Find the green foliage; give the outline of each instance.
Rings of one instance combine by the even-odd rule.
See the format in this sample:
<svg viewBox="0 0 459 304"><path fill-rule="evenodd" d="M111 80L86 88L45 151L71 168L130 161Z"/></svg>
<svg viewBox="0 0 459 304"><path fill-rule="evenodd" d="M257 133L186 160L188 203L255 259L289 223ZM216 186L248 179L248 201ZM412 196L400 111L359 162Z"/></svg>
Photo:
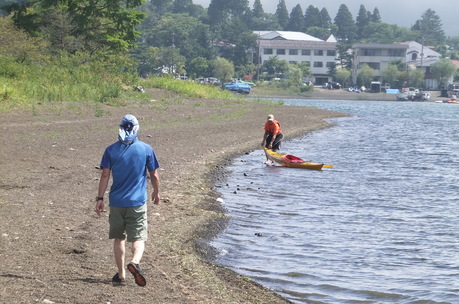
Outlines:
<svg viewBox="0 0 459 304"><path fill-rule="evenodd" d="M347 87L350 81L351 77L351 71L347 69L343 68L339 68L341 69L337 69L335 76L337 82L338 82L344 86L345 87Z"/></svg>
<svg viewBox="0 0 459 304"><path fill-rule="evenodd" d="M382 76L383 82L388 83L392 86L390 87L395 87L396 84L398 79L399 79L399 70L397 65L395 64L390 64L387 68L387 69L383 71Z"/></svg>
<svg viewBox="0 0 459 304"><path fill-rule="evenodd" d="M430 9L429 9L421 15L421 19L417 20L415 24L412 26L412 30L418 33L416 40L425 45L437 45L444 44L446 39L445 34L442 28L442 24L440 19L436 12Z"/></svg>
<svg viewBox="0 0 459 304"><path fill-rule="evenodd" d="M291 11L289 21L286 28L287 31L296 31L300 32L303 31L304 26L303 25L303 12L301 7L298 3Z"/></svg>
<svg viewBox="0 0 459 304"><path fill-rule="evenodd" d="M361 69L360 69L358 74L357 81L359 86L363 85L369 87L369 85L375 74L375 70L367 65L365 63Z"/></svg>
<svg viewBox="0 0 459 304"><path fill-rule="evenodd" d="M233 99L234 95L231 92L217 88L216 87L198 84L190 81L183 81L175 79L168 77L149 77L143 83L145 87L157 88L174 92L179 93L183 96L194 98L216 98Z"/></svg>
<svg viewBox="0 0 459 304"><path fill-rule="evenodd" d="M90 52L99 51L122 52L133 46L135 41L141 34L135 29L145 16L144 13L133 9L141 4L141 0L127 0L123 1L113 0L31 0L13 10L13 17L16 23L30 33L37 36L42 35L48 38L55 50L68 51L84 50Z"/></svg>
<svg viewBox="0 0 459 304"><path fill-rule="evenodd" d="M333 22L337 25L338 29L336 33L337 38L347 43L354 42L357 34L357 28L352 15L349 10L345 4L341 4L339 8L338 12Z"/></svg>
<svg viewBox="0 0 459 304"><path fill-rule="evenodd" d="M199 57L192 59L190 63L187 68L187 72L192 78L205 77L210 74L210 61L202 57Z"/></svg>
<svg viewBox="0 0 459 304"><path fill-rule="evenodd" d="M234 75L234 66L231 62L224 58L219 57L214 60L213 65L214 72L213 74L216 78L221 79L222 82L228 82Z"/></svg>
<svg viewBox="0 0 459 304"><path fill-rule="evenodd" d="M270 59L263 64L263 71L264 71L273 78L282 77L284 73L288 72L288 65L287 61L283 60L279 60L278 56L271 56Z"/></svg>
<svg viewBox="0 0 459 304"><path fill-rule="evenodd" d="M210 39L210 30L209 26L204 24L199 20L186 14L173 14L167 13L159 20L158 20L154 27L146 29L144 35L147 45L157 47L174 47L180 50L180 55L188 58L187 62L190 62L194 58L199 57L203 57L210 60L212 56L212 52L209 46L211 44Z"/></svg>
<svg viewBox="0 0 459 304"><path fill-rule="evenodd" d="M319 8L316 7L312 5L309 5L306 10L304 14L303 27L305 32L309 30L312 27L322 27L321 15L320 14Z"/></svg>
<svg viewBox="0 0 459 304"><path fill-rule="evenodd" d="M185 72L184 68L185 66L185 57L180 54L180 50L176 48L172 47L160 47L158 56L159 60L159 64L166 72L170 74L179 73L181 74Z"/></svg>
<svg viewBox="0 0 459 304"><path fill-rule="evenodd" d="M82 53L77 55L63 56L56 62L44 64L30 64L16 62L13 57L0 56L0 83L4 84L0 89L0 95L3 100L0 110L5 110L18 107L27 107L34 103L55 102L69 102L78 101L89 102L93 101L107 103L115 103L123 94L123 86L138 80L133 73L133 65L130 60L120 56L108 58L104 61L89 61L88 58L94 58L90 55Z"/></svg>
<svg viewBox="0 0 459 304"><path fill-rule="evenodd" d="M275 15L277 18L281 30L285 30L288 24L289 20L289 16L285 1L286 0L279 0L275 14Z"/></svg>
<svg viewBox="0 0 459 304"><path fill-rule="evenodd" d="M433 74L439 81L440 88L441 87L446 87L448 83L448 82L452 77L456 75L457 71L457 70L456 66L452 63L450 59L446 58L442 58L435 63L431 66L431 70Z"/></svg>
<svg viewBox="0 0 459 304"><path fill-rule="evenodd" d="M47 46L46 42L39 38L32 37L22 30L18 29L13 23L12 19L9 17L0 17L0 55L4 55L13 58L18 62L40 62L47 59L46 50Z"/></svg>
<svg viewBox="0 0 459 304"><path fill-rule="evenodd" d="M422 86L424 79L424 73L422 70L414 68L415 69L409 69L408 72L408 78L409 86L418 88L422 87Z"/></svg>
<svg viewBox="0 0 459 304"><path fill-rule="evenodd" d="M369 23L363 30L361 33L361 41L367 43L377 43L388 44L392 43L396 41L410 41L415 40L415 33L409 29L385 23Z"/></svg>

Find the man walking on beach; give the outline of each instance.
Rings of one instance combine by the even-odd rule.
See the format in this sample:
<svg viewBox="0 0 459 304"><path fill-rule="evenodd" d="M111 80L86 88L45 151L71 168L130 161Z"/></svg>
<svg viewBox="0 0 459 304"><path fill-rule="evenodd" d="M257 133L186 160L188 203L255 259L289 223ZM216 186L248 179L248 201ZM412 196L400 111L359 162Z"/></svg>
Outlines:
<svg viewBox="0 0 459 304"><path fill-rule="evenodd" d="M263 139L261 145L263 147L267 147L265 148L272 149L275 153L275 151L279 150L281 142L283 138L281 127L279 122L275 120L273 115L269 114L267 118L264 128L265 133L264 131ZM267 161L268 163L268 159L267 157Z"/></svg>
<svg viewBox="0 0 459 304"><path fill-rule="evenodd" d="M124 285L126 276L125 264L126 240L132 243L132 258L126 268L133 274L136 285L146 286L146 280L142 269L139 265L144 252L144 243L147 239L147 170L149 173L153 190L151 198L154 204L159 204L160 199L159 192L159 176L157 171L159 165L152 147L138 139L139 123L135 116L128 114L123 117L119 127L118 141L106 148L101 161L102 171L96 201L95 210L99 217L104 210L104 194L107 188L111 173L113 180L109 195L110 212L109 217L109 238L114 240L114 254L118 271L112 278L113 285Z"/></svg>

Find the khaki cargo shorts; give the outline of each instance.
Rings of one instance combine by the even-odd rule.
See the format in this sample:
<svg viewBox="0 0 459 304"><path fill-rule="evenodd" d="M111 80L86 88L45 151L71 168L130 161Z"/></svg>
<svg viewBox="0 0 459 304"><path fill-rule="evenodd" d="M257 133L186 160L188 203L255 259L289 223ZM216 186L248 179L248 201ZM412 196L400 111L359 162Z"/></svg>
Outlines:
<svg viewBox="0 0 459 304"><path fill-rule="evenodd" d="M128 242L139 241L139 240L146 241L148 233L147 214L147 202L144 205L135 207L114 207L110 206L109 223L109 239L127 239Z"/></svg>

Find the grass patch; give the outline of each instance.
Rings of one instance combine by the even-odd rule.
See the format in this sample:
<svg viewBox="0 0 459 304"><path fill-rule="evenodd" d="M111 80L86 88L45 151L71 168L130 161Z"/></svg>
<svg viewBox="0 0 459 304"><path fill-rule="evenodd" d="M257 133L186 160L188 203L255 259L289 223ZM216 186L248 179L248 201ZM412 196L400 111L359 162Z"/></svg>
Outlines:
<svg viewBox="0 0 459 304"><path fill-rule="evenodd" d="M184 81L167 77L152 77L144 80L144 86L148 88L156 88L174 92L178 93L184 97L197 98L204 98L227 99L237 99L237 97L230 92L225 90L223 90L219 87L198 84L191 81Z"/></svg>

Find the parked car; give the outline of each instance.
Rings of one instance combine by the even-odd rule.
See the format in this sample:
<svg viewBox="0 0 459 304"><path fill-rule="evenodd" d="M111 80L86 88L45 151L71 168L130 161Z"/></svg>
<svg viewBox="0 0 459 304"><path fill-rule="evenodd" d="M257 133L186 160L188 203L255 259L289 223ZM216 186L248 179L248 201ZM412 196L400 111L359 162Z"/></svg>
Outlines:
<svg viewBox="0 0 459 304"><path fill-rule="evenodd" d="M397 101L406 101L411 100L410 97L410 95L406 92L401 93L396 95Z"/></svg>
<svg viewBox="0 0 459 304"><path fill-rule="evenodd" d="M251 86L245 83L241 82L232 82L228 83L225 83L223 88L227 90L240 93L249 94L251 89Z"/></svg>

